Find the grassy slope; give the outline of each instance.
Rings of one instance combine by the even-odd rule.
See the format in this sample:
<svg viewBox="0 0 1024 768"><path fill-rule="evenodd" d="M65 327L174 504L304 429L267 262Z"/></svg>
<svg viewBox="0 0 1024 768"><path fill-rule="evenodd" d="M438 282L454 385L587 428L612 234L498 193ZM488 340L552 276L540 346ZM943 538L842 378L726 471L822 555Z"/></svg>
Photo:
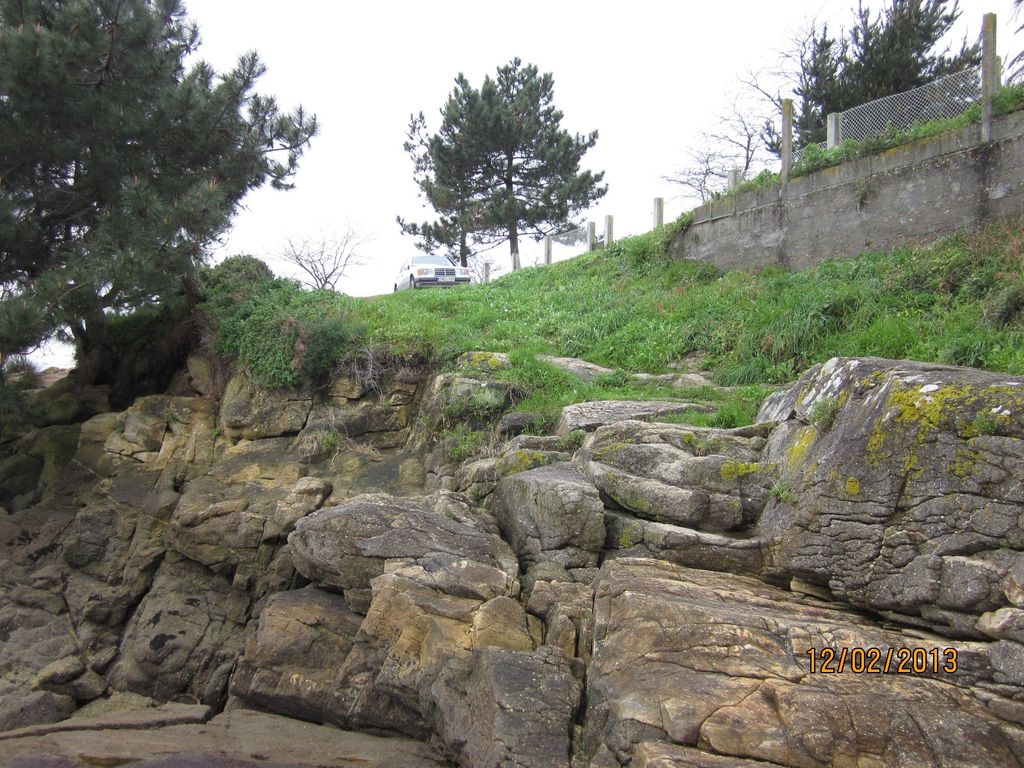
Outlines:
<svg viewBox="0 0 1024 768"><path fill-rule="evenodd" d="M526 269L486 285L407 292L368 300L283 290L270 301L256 301L243 316L266 315L261 323L247 322L249 341L226 334L223 347L257 369L269 359L278 369L289 364L292 347L267 348L289 338L288 329L335 318L348 327L363 325L365 332L338 342L350 349L385 346L404 356L449 361L465 350L513 352L515 365L506 375L531 394L519 407L552 418L564 404L597 398L640 398L679 393L635 386L620 372L588 385L532 358L537 352L579 357L622 371L659 371L689 353L707 353L706 366L717 383L745 387L730 394L688 393L703 400L718 399L725 410L710 422L728 425L748 419L767 390L762 386L789 381L806 367L835 355L874 355L951 363L1024 374L1024 236L1020 221L993 225L978 234L953 236L928 247L903 249L890 253L868 253L855 260L828 262L804 273L735 271L720 275L706 265L672 262L665 257L666 230L624 240L607 249L550 266Z"/></svg>

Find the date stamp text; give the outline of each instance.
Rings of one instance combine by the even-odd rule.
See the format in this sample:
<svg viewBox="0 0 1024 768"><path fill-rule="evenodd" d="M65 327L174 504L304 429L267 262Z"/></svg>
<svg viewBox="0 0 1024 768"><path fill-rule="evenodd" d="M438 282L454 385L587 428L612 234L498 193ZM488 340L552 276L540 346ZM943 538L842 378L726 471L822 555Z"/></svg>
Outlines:
<svg viewBox="0 0 1024 768"><path fill-rule="evenodd" d="M897 674L956 673L958 651L954 648L914 648L838 647L808 648L807 653L811 674L841 674L847 671L858 674Z"/></svg>

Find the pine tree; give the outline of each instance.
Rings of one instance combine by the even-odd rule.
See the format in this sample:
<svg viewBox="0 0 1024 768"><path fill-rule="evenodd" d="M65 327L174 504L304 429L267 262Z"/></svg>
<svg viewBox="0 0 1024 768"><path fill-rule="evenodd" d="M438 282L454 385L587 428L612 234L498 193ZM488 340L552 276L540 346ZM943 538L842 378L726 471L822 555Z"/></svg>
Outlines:
<svg viewBox="0 0 1024 768"><path fill-rule="evenodd" d="M416 165L416 180L425 198L440 216L439 221L416 225L403 224L403 231L422 237L421 247L443 246L457 251L465 265L470 243L485 248L508 241L514 270L520 268L519 237L539 237L573 227L572 218L606 193L602 174L579 170L582 157L597 142L598 132L574 136L560 128L562 113L553 106L553 76L517 59L498 69L495 79L488 76L478 91L460 74L456 79L456 87L443 108L441 130L427 140L421 116L411 120L410 135L422 137L405 144Z"/></svg>
<svg viewBox="0 0 1024 768"><path fill-rule="evenodd" d="M224 231L244 194L268 181L276 188L287 189L305 147L317 129L316 120L301 109L283 115L273 98L253 93L264 68L256 53L243 54L234 70L219 76L203 61L186 70L184 59L199 45L198 29L186 17L180 0L0 1L0 356L28 348L54 332L71 333L81 358L102 345L107 318L190 291L209 242Z"/></svg>
<svg viewBox="0 0 1024 768"><path fill-rule="evenodd" d="M859 6L851 27L836 37L830 36L827 26L811 26L797 41L795 49L784 57L795 66L790 78L796 98L795 139L798 145L825 141L827 114L840 112L876 99L907 91L941 77L980 63L980 45L963 42L958 51L938 46L961 15L958 3L945 0L890 0L889 5L873 17L867 7ZM766 146L777 154L780 148L773 124L768 124L764 134Z"/></svg>

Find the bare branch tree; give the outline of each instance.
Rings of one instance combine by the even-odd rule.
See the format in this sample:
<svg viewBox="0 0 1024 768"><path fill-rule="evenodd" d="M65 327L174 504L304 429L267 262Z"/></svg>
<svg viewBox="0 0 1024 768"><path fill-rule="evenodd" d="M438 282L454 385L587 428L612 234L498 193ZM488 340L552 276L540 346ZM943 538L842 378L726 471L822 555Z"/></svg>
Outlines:
<svg viewBox="0 0 1024 768"><path fill-rule="evenodd" d="M709 146L702 149L688 151L689 163L675 173L663 177L665 180L685 187L703 203L715 198L724 188L727 177L727 169L719 152ZM709 141L707 134L703 135L704 140Z"/></svg>
<svg viewBox="0 0 1024 768"><path fill-rule="evenodd" d="M321 232L319 238L288 239L278 255L284 260L300 269L306 276L301 282L314 290L325 289L335 291L338 283L350 267L366 263L357 250L368 241L359 236L350 225L341 233Z"/></svg>
<svg viewBox="0 0 1024 768"><path fill-rule="evenodd" d="M686 187L703 202L713 199L724 191L730 170L739 170L744 179L763 164L761 134L764 117L760 107L751 107L735 98L727 111L716 118L716 129L701 133L702 146L689 152L690 162L676 173L663 177L668 181Z"/></svg>

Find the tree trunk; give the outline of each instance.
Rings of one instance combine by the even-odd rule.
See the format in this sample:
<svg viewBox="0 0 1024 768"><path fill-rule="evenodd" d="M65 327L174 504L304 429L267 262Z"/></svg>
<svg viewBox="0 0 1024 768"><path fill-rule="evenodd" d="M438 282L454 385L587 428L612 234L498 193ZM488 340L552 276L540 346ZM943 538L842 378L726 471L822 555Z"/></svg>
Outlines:
<svg viewBox="0 0 1024 768"><path fill-rule="evenodd" d="M468 267L468 258L469 250L467 244L467 235L465 230L463 227L460 231L460 246L459 250L460 256L460 263L463 268Z"/></svg>
<svg viewBox="0 0 1024 768"><path fill-rule="evenodd" d="M517 223L513 221L509 225L509 238L512 261L512 267L513 271L519 270L521 266L520 261L518 238Z"/></svg>
<svg viewBox="0 0 1024 768"><path fill-rule="evenodd" d="M521 266L519 253L518 234L518 221L514 217L508 224L508 232L513 271L519 270ZM513 153L510 149L506 154L506 171L509 175L504 178L505 186L511 210L515 211L514 179L512 175L514 163L514 157Z"/></svg>

